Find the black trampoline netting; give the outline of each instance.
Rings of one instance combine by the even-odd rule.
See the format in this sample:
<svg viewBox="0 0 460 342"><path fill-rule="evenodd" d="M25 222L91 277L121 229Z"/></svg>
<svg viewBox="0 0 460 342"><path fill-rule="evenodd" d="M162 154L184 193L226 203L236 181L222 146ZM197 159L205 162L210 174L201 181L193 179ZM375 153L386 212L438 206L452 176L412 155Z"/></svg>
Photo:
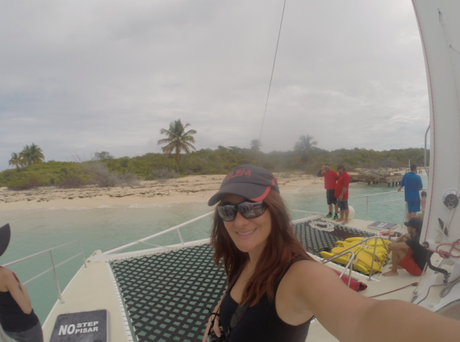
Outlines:
<svg viewBox="0 0 460 342"><path fill-rule="evenodd" d="M173 341L190 342L201 341L209 315L208 308L213 309L225 290L226 286L226 277L222 269L218 269L213 263L211 258L213 253L210 244L198 246L135 258L110 262L111 266L119 287L136 339L141 342L148 341L168 342ZM295 234L308 252L317 255L326 248L332 249L335 245L335 241L357 236L372 236L373 234L363 231L335 224L333 231L323 231L310 227L309 222L294 225Z"/></svg>
<svg viewBox="0 0 460 342"><path fill-rule="evenodd" d="M323 231L318 229L312 228L308 222L303 222L298 224L294 225L294 231L297 237L308 253L320 256L320 252L324 250L331 250L336 246L335 242L339 240L344 240L351 237L368 237L375 236L376 234L353 228L340 225L341 224L333 224L335 228L331 231Z"/></svg>
<svg viewBox="0 0 460 342"><path fill-rule="evenodd" d="M112 262L111 266L116 279L130 318L133 329L138 341L156 341L160 342L179 341L201 341L209 315L208 307L213 309L222 295L226 287L226 277L222 269L218 269L213 263L211 259L213 251L210 245L202 245L156 255L151 255L140 258Z"/></svg>

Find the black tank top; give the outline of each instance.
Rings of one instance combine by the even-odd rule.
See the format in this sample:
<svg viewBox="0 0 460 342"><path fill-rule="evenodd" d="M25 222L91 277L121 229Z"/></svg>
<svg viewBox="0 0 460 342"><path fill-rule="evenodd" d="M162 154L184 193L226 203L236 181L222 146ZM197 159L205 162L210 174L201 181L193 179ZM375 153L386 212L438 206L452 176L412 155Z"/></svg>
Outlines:
<svg viewBox="0 0 460 342"><path fill-rule="evenodd" d="M281 320L276 311L275 300L270 301L265 293L264 295L256 305L245 310L243 316L230 333L229 342L304 342L307 336L311 319L301 325L295 326L290 325ZM229 331L230 322L233 314L238 307L238 303L236 303L230 295L231 288L236 281L235 280L223 298L220 308L220 322L225 331ZM291 263L275 286L275 297L280 282L292 264L304 258L296 258Z"/></svg>
<svg viewBox="0 0 460 342"><path fill-rule="evenodd" d="M27 330L35 326L39 321L33 310L32 310L30 314L25 314L11 295L10 292L0 292L0 322L4 331L13 332L19 332Z"/></svg>

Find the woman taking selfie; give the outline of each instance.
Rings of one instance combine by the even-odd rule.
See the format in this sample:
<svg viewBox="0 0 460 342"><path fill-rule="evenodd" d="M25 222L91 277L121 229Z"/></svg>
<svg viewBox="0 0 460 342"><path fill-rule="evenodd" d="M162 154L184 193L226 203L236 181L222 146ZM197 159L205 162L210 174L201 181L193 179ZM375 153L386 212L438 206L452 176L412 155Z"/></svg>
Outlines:
<svg viewBox="0 0 460 342"><path fill-rule="evenodd" d="M211 235L211 243L215 250L213 258L215 263L223 266L227 276L228 288L209 318L203 341L212 340L239 342L256 341L305 342L310 322L313 316L331 333L341 341L432 341L454 336L460 336L460 324L456 321L444 318L427 310L409 303L394 300L380 301L367 298L348 288L333 270L313 260L306 252L293 233L288 213L280 194L276 179L268 170L252 165L243 165L233 169L225 178L219 190L207 203L211 206L217 204ZM383 322L388 329L381 331Z"/></svg>

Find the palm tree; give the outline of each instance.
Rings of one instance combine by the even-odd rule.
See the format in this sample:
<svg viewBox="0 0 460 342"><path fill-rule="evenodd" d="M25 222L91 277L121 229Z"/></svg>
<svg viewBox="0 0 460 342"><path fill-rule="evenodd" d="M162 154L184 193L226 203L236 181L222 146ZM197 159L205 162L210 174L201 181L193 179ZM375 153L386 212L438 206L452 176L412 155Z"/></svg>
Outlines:
<svg viewBox="0 0 460 342"><path fill-rule="evenodd" d="M35 163L39 163L44 161L44 156L41 148L36 145L32 142L31 146L27 145L24 147L23 151L20 152L19 156L21 160L22 164L22 165L29 166Z"/></svg>
<svg viewBox="0 0 460 342"><path fill-rule="evenodd" d="M30 155L31 153L29 145L26 145L23 149L19 154L20 159L23 166L28 166L31 164L30 159Z"/></svg>
<svg viewBox="0 0 460 342"><path fill-rule="evenodd" d="M197 131L193 129L185 132L185 128L186 128L191 124L187 123L184 127L180 119L174 121L170 123L169 130L165 129L160 129L160 134L167 135L167 138L162 139L158 140L158 145L167 144L162 149L167 158L172 152L175 152L176 171L179 173L179 167L181 159L180 154L183 149L186 153L190 153L190 149L197 149L191 144L196 142L193 136Z"/></svg>
<svg viewBox="0 0 460 342"><path fill-rule="evenodd" d="M317 144L317 142L313 140L314 138L315 137L307 135L307 136L303 135L298 139L300 140L295 143L294 150L300 153L303 161L308 162L308 157L311 151Z"/></svg>
<svg viewBox="0 0 460 342"><path fill-rule="evenodd" d="M21 158L19 154L17 153L12 153L11 155L11 159L9 161L9 165L12 166L16 166L17 170L18 169L23 166Z"/></svg>
<svg viewBox="0 0 460 342"><path fill-rule="evenodd" d="M43 162L45 158L43 153L42 149L33 143L32 143L30 147L30 156L31 164Z"/></svg>
<svg viewBox="0 0 460 342"><path fill-rule="evenodd" d="M257 139L253 139L251 142L251 150L258 151L260 151L262 145L261 141Z"/></svg>

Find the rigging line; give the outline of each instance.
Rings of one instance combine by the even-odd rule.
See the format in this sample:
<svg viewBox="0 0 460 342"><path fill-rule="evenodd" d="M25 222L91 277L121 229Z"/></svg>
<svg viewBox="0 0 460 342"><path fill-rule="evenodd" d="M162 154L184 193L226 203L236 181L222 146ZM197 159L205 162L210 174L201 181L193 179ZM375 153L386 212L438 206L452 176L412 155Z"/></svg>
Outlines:
<svg viewBox="0 0 460 342"><path fill-rule="evenodd" d="M272 68L269 84L267 96L265 106L262 123L260 132L259 137L259 142L261 142L261 139L265 120L267 108L268 106L268 102L270 95L271 87L276 61L279 44L282 28L283 22L286 3L287 0L284 0L283 8L281 18L280 24L275 52Z"/></svg>
<svg viewBox="0 0 460 342"><path fill-rule="evenodd" d="M460 54L460 52L451 45L449 45L450 48L459 54Z"/></svg>
<svg viewBox="0 0 460 342"><path fill-rule="evenodd" d="M414 287L418 285L418 282L414 282L414 283L409 284L405 286L392 290L387 292L378 294L373 296L367 297L370 298L374 298L388 294L401 290L402 290L408 287L413 286L415 286Z"/></svg>

